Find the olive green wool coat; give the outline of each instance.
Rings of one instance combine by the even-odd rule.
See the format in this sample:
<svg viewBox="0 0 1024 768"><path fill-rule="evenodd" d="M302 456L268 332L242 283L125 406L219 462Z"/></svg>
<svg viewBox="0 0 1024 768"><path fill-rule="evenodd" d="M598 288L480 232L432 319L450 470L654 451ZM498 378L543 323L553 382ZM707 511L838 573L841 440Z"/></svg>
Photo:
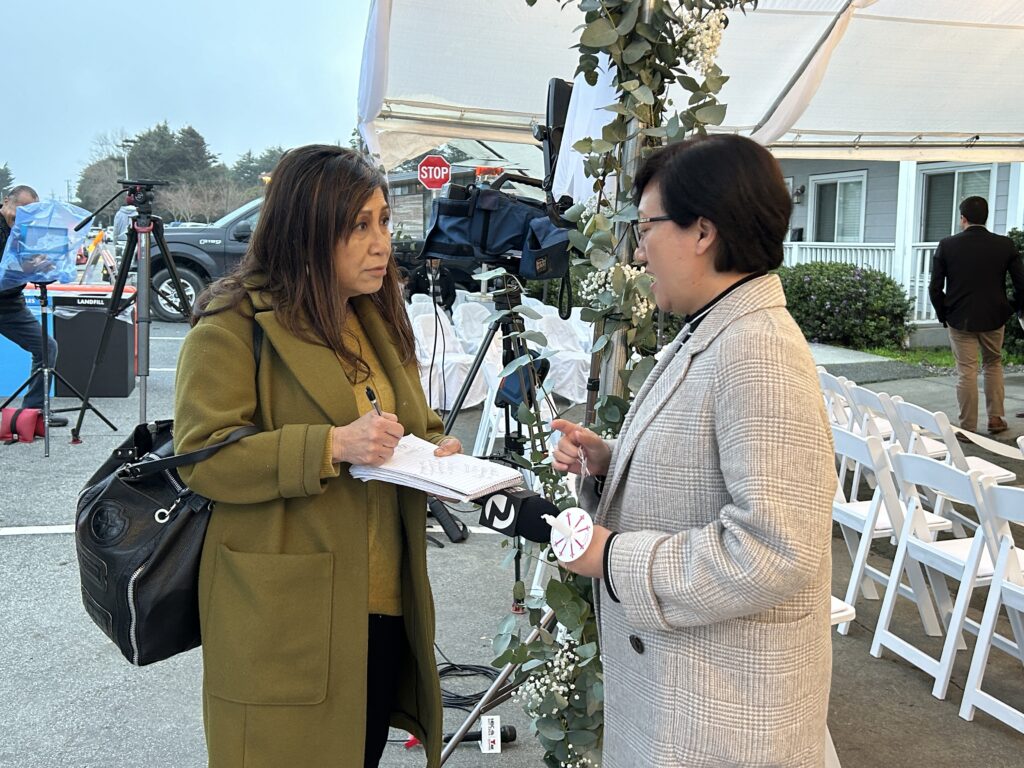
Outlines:
<svg viewBox="0 0 1024 768"><path fill-rule="evenodd" d="M190 488L216 501L204 546L199 582L204 669L204 716L210 768L316 768L361 766L365 731L368 588L367 485L350 477L346 463L323 479L326 442L332 425L347 425L360 417L352 390L333 350L297 338L280 324L264 298L254 291L242 307L202 319L187 335L180 356L176 384L175 451L185 453L222 440L239 427L254 424L263 430L223 449L210 458L179 472ZM439 765L442 710L433 650L434 608L427 574L424 494L400 487L399 504L404 536L401 569L403 611L408 650L394 662L400 666L400 695L391 723L416 735L425 744L428 766ZM387 326L366 297L357 297L352 303L395 391L398 417L406 432L437 441L442 433L440 418L427 407L414 362L403 366ZM258 378L253 355L253 307L264 335Z"/></svg>

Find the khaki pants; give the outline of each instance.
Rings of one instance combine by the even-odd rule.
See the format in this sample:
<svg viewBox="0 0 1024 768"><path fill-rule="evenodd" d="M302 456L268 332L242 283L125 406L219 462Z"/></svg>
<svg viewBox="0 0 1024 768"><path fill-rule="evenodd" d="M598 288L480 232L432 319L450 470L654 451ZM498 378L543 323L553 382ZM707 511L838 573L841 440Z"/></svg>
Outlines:
<svg viewBox="0 0 1024 768"><path fill-rule="evenodd" d="M986 332L965 332L949 327L948 330L953 354L956 362L958 377L956 390L960 410L959 419L961 429L977 432L978 410L978 350L981 349L987 417L990 425L994 419L1004 419L1004 385L1001 352L1004 336L1004 327Z"/></svg>

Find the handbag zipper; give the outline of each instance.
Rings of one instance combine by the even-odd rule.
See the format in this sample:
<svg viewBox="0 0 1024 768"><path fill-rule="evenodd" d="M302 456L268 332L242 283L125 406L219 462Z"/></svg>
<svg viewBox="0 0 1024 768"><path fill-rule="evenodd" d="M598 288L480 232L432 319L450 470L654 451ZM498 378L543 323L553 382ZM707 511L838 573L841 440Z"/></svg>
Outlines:
<svg viewBox="0 0 1024 768"><path fill-rule="evenodd" d="M135 585L138 578L146 567L146 563L142 563L135 571L130 578L127 589L127 596L130 615L129 639L132 647L133 656L132 661L134 665L139 666L139 651L136 633L137 627L137 614L134 602L135 596Z"/></svg>

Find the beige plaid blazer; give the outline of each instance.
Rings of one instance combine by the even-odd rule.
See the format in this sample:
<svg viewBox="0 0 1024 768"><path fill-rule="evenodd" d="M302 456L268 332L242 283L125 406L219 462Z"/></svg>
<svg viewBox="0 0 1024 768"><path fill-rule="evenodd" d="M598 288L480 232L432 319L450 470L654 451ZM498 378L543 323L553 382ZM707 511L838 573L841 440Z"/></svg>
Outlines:
<svg viewBox="0 0 1024 768"><path fill-rule="evenodd" d="M609 555L610 581L621 602L616 604L601 590L598 610L605 675L604 768L766 766L819 768L822 764L831 669L830 606L831 548L831 505L836 479L831 439L812 358L802 334L788 312L778 276L767 275L740 286L715 305L688 341L671 343L635 400L613 451L612 463L595 519L619 533Z"/></svg>

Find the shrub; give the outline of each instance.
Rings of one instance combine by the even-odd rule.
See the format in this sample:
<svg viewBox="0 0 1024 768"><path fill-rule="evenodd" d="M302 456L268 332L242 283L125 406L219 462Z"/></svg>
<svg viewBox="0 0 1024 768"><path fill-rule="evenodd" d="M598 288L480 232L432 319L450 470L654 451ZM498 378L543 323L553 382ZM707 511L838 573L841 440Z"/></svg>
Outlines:
<svg viewBox="0 0 1024 768"><path fill-rule="evenodd" d="M1018 356L1024 356L1024 333L1016 316L1007 321L1003 347L1005 352ZM1024 231L1017 229L1011 229L1007 234L1013 241L1019 253L1024 253ZM1006 294L1013 300L1015 293L1009 276L1007 276ZM1024 300L1024 296L1016 298Z"/></svg>
<svg viewBox="0 0 1024 768"><path fill-rule="evenodd" d="M777 270L786 295L788 308L809 342L825 343L857 349L902 346L910 331L909 321L912 305L903 288L894 280L882 272L845 264L809 263Z"/></svg>

